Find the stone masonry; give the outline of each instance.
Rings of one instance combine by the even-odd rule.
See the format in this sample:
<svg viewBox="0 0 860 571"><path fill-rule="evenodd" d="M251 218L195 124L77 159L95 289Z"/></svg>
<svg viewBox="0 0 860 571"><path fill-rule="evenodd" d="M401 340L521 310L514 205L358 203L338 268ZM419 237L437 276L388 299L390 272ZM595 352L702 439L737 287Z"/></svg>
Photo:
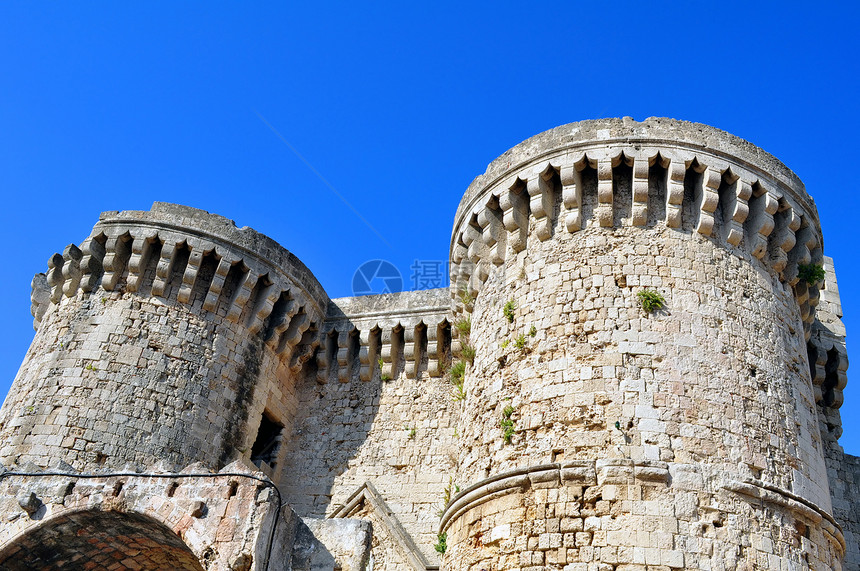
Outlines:
<svg viewBox="0 0 860 571"><path fill-rule="evenodd" d="M848 363L835 270L824 250L817 210L801 181L777 159L741 139L707 126L656 117L639 122L626 118L572 123L538 135L507 151L468 187L455 216L450 252L451 288L331 300L313 275L296 257L267 237L214 214L157 202L150 211L105 212L81 246L69 245L33 281L32 308L36 335L0 413L0 569L415 570L489 571L554 569L568 571L860 569L860 459L842 452L840 410Z"/></svg>

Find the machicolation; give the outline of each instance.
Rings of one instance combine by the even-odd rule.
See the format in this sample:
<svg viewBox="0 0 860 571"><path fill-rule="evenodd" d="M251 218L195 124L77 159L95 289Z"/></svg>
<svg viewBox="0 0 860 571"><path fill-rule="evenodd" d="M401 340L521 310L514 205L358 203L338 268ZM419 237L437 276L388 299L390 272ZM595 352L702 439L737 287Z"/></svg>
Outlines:
<svg viewBox="0 0 860 571"><path fill-rule="evenodd" d="M555 569L569 571L860 569L860 459L842 452L840 409L848 364L834 264L826 255L816 207L800 180L777 159L747 142L706 125L654 118L639 123L628 118L577 122L539 134L501 155L468 187L456 213L450 245L450 288L333 300L298 258L267 237L212 213L158 202L148 211L104 212L87 239L54 255L31 283L35 337L0 413L0 569L415 570L488 571Z"/></svg>

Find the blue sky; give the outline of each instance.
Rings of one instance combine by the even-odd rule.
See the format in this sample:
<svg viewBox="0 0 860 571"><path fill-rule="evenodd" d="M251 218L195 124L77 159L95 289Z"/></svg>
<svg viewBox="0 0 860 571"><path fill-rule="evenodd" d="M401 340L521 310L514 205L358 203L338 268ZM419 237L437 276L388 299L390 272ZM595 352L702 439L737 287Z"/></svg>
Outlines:
<svg viewBox="0 0 860 571"><path fill-rule="evenodd" d="M860 17L856 3L587 3L553 3L465 5L458 3L218 3L41 3L5 2L0 5L0 177L4 203L0 233L7 252L0 282L0 304L6 322L0 333L0 393L5 394L32 338L28 285L53 252L84 239L102 210L148 209L155 200L183 203L221 214L272 236L306 263L332 297L350 295L353 272L364 260L389 259L401 270L408 285L412 260L446 260L454 211L467 185L494 157L533 134L571 121L612 116L666 116L710 124L752 141L781 159L803 179L819 207L828 255L835 257L852 361L860 364L853 339L860 326L860 262L850 201L858 186L853 154L860 125L857 109ZM842 445L860 455L860 394L849 368Z"/></svg>

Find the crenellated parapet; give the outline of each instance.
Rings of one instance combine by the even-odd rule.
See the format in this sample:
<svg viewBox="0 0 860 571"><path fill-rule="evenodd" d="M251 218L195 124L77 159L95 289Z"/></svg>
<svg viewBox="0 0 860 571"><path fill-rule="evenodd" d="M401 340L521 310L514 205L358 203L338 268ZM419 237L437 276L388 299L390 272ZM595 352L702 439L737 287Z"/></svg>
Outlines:
<svg viewBox="0 0 860 571"><path fill-rule="evenodd" d="M184 305L193 311L213 313L243 328L252 336L263 332L266 344L277 354L290 361L290 366L295 372L307 360L314 347L312 340L325 314L328 296L314 276L295 256L267 237L249 228L237 228L231 220L188 207L156 202L151 211L104 212L88 238L78 247L72 244L50 258L45 278L37 275L33 282L32 307L36 328L49 307L79 294L90 295L100 290L105 294L128 293ZM295 350L303 344L311 345L303 350Z"/></svg>
<svg viewBox="0 0 860 571"><path fill-rule="evenodd" d="M817 306L816 317L807 345L807 351L816 404L820 406L823 433L828 434L834 441L841 436L842 430L839 409L844 402L843 390L847 384L848 361L846 343L846 331L842 319L842 309L833 260L824 256L823 263L825 274L820 293L820 301Z"/></svg>
<svg viewBox="0 0 860 571"><path fill-rule="evenodd" d="M332 380L347 382L353 379L368 381L378 377L384 380L393 379L403 374L408 378L417 378L423 371L432 377L441 377L451 358L450 300L446 289L431 290L335 299L330 302L326 319L320 335L320 346L316 353L317 381L324 384Z"/></svg>
<svg viewBox="0 0 860 571"><path fill-rule="evenodd" d="M450 288L332 299L298 258L267 237L202 210L156 202L151 211L105 212L86 240L54 254L32 282L33 342L0 413L0 501L9 515L0 561L36 568L45 556L115 557L88 546L127 536L134 523L157 550L136 550L138 567L254 569L278 560L293 568L414 569L708 569L745 567L839 569L857 561L857 462L838 446L848 362L834 262L825 255L816 207L798 177L770 154L717 128L668 119L623 119L577 122L539 134L504 153L470 184L457 210L450 246Z"/></svg>
<svg viewBox="0 0 860 571"><path fill-rule="evenodd" d="M823 253L821 233L816 207L795 174L772 156L737 137L708 126L666 119L648 119L640 123L627 118L588 121L562 126L529 139L500 156L471 184L457 210L451 244L451 287L453 298L477 296L492 269L529 248L529 240L548 241L559 233L574 233L596 228L614 229L668 227L681 233L698 234L774 274L783 283L794 288L808 337L818 299L818 284L808 284L798 279L798 266L821 263Z"/></svg>

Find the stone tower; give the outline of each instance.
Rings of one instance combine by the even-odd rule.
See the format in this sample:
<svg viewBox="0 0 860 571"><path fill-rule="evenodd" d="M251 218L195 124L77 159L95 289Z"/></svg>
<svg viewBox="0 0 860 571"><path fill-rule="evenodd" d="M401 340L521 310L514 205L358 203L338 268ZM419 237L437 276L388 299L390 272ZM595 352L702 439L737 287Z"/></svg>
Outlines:
<svg viewBox="0 0 860 571"><path fill-rule="evenodd" d="M80 247L69 245L32 284L36 336L0 414L0 507L8 523L0 533L0 569L83 569L86 562L120 561L128 569L384 569L630 571L681 569L858 569L860 461L839 448L841 391L846 381L845 335L832 261L825 257L816 207L798 178L775 158L745 141L711 127L666 119L622 119L572 123L538 135L506 152L470 185L457 210L450 250L451 288L332 300L299 260L268 238L214 214L158 202L150 212L106 212Z"/></svg>

